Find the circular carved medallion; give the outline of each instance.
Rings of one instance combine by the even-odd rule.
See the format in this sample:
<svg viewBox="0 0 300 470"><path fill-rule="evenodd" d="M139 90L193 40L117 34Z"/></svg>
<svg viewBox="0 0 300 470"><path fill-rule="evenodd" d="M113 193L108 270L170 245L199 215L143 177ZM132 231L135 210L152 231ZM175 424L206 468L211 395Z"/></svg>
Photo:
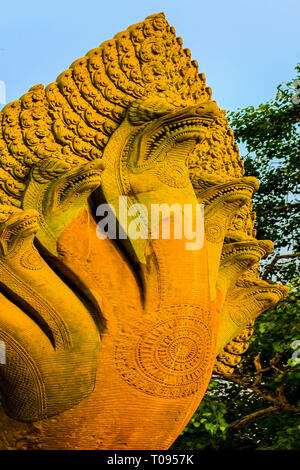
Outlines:
<svg viewBox="0 0 300 470"><path fill-rule="evenodd" d="M24 252L20 259L20 262L23 267L27 269L34 270L38 270L42 268L43 266L43 261L39 254L36 250L29 250Z"/></svg>
<svg viewBox="0 0 300 470"><path fill-rule="evenodd" d="M214 243L221 243L224 238L224 230L221 224L214 222L209 224L205 225L205 232L206 238L209 242Z"/></svg>
<svg viewBox="0 0 300 470"><path fill-rule="evenodd" d="M249 310L246 305L241 305L240 307L233 305L231 309L230 307L229 313L232 320L238 327L242 327L246 326L251 318L251 314Z"/></svg>
<svg viewBox="0 0 300 470"><path fill-rule="evenodd" d="M178 398L188 396L196 393L210 367L213 345L210 325L208 321L209 313L198 307L187 307L185 313L183 307L179 313L175 308L168 312L167 318L157 323L148 322L147 327L143 329L141 324L135 328L135 334L128 334L118 341L115 351L116 366L123 379L131 385L147 394L168 398Z"/></svg>
<svg viewBox="0 0 300 470"><path fill-rule="evenodd" d="M177 165L168 164L164 164L157 172L157 176L160 181L166 184L171 187L178 188L185 188L189 181L188 177L184 169Z"/></svg>

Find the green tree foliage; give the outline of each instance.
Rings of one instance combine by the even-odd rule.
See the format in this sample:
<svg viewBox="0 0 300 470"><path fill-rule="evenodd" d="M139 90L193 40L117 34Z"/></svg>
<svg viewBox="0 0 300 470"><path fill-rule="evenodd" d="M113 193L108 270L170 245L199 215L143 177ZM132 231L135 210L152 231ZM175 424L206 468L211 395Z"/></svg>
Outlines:
<svg viewBox="0 0 300 470"><path fill-rule="evenodd" d="M251 106L238 111L228 113L229 120L234 131L236 140L243 143L248 153L244 158L246 174L256 176L260 183L260 188L254 197L254 206L257 216L257 238L274 240L275 249L273 254L261 264L267 265L276 257L281 256L272 268L272 278L284 283L289 282L295 271L295 263L290 263L290 258L283 258L287 254L296 254L300 252L300 227L299 214L300 202L299 198L300 178L300 63L296 68L297 75L293 81L278 86L276 95L274 99L255 108Z"/></svg>
<svg viewBox="0 0 300 470"><path fill-rule="evenodd" d="M248 107L228 114L236 139L246 150L247 154L244 158L246 175L255 175L260 180L260 189L254 197L254 209L257 213L256 226L258 239L271 239L274 243L274 253L261 262L261 278L290 285L290 292L287 298L276 307L267 311L256 320L254 333L247 351L232 375L222 376L214 374L206 394L193 418L173 445L173 449L269 449L300 450L300 291L299 272L300 240L299 208L300 158L300 63L296 68L297 74L294 81L279 85L274 99L257 107Z"/></svg>

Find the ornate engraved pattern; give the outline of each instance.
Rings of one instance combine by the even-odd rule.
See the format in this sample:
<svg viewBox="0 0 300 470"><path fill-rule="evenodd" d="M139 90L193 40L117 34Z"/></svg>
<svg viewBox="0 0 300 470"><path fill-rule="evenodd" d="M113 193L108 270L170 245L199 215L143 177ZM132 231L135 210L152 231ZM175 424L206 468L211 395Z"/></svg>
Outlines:
<svg viewBox="0 0 300 470"><path fill-rule="evenodd" d="M246 306L242 306L238 309L236 305L232 305L232 309L229 310L230 314L230 317L235 324L239 327L245 327L251 317L251 311Z"/></svg>
<svg viewBox="0 0 300 470"><path fill-rule="evenodd" d="M86 407L82 400L94 392L95 412L101 408L103 441L110 440L104 409L114 416L128 403L128 416L132 412L131 403L140 391L140 403L147 403L150 396L168 399L184 398L197 393L199 401L208 383L215 357L218 299L206 310L197 304L213 298L210 287L217 283L220 252L210 245L202 256L181 256L176 244L169 252L153 243L144 267L131 263L132 272L136 266L142 273L136 275L137 285L128 283L121 293L119 286L123 279L122 263L130 260L125 257L115 259L113 249L106 254L115 264L110 266L91 234L93 219L78 225L88 233L88 250L75 250L83 241L83 232L76 227L69 246L64 252L56 250L59 237L67 225L85 208L91 192L99 187L103 168L102 191L107 201L125 193L132 199L153 197L152 191L168 201L182 193L182 199L196 201L195 195L209 207L205 226L207 241L223 243L230 210L226 205L234 193L243 192L242 198L251 197L242 187L244 170L234 138L225 115L211 99L211 90L206 87L204 74L198 74L198 66L161 13L128 28L75 62L49 86L36 85L17 101L8 104L0 114L0 283L10 297L25 309L21 316L10 315L18 331L24 331L22 321L29 313L37 328L38 348L24 348L8 340L8 366L2 374L3 397L9 404L13 418L29 420L57 415L66 410L74 411L70 433L63 420L56 423L64 445L74 438L79 441L87 422L89 440L98 439L90 404ZM240 360L240 355L246 350L249 331L239 331L246 321L276 302L280 295L264 288L254 294L252 307L248 297L240 297L221 292L227 307L221 312L231 317L240 335L223 348L216 366L228 373ZM255 237L254 223L255 215L249 202L232 218L227 235L229 242ZM100 307L108 325L105 334L116 341L113 356L101 363L99 359L99 332L94 321ZM170 411L166 443L181 426L173 418L176 407L186 421L197 399L164 403ZM107 377L107 386L111 388L113 408L102 380L95 382L97 364L104 367L104 375L114 364L120 376ZM45 259L51 266L56 256L59 262L52 271L33 248L33 235L49 254ZM224 248L221 263L230 258L235 264L234 253L241 255L250 248L230 246ZM238 281L243 288L258 282L249 272ZM145 301L145 306L124 303L122 296L140 297ZM177 305L154 311L158 305L169 305L175 298L197 305ZM120 427L114 425L118 434L126 435L126 416L121 413ZM103 264L108 283L97 282ZM142 170L149 170L150 178L137 176ZM113 314L117 310L124 313L124 321ZM223 276L229 279L233 276L229 269ZM207 255L214 261L206 267ZM130 243L136 255L139 248ZM123 390L128 397L128 401L122 399ZM82 287L83 297L76 297ZM268 251L257 247L257 253ZM31 341L36 341L28 328ZM30 211L13 210L21 207ZM121 393L113 394L118 386ZM115 296L116 302L107 306Z"/></svg>
<svg viewBox="0 0 300 470"><path fill-rule="evenodd" d="M148 394L168 398L177 398L189 396L197 392L208 371L212 350L212 338L209 323L209 313L199 307L189 306L168 308L162 315L166 318L155 324L149 320L145 329L145 322L135 327L135 334L123 336L116 344L115 353L116 366L123 379L130 385Z"/></svg>
<svg viewBox="0 0 300 470"><path fill-rule="evenodd" d="M229 126L224 110L217 119L213 121L207 129L205 138L197 144L187 158L187 163L190 173L192 181L194 180L197 187L197 179L208 184L213 182L221 184L233 178L239 178L244 175L244 167L243 162L240 158L238 145L235 143L233 131L229 127Z"/></svg>
<svg viewBox="0 0 300 470"><path fill-rule="evenodd" d="M43 261L37 251L33 249L34 250L29 250L24 252L21 257L20 260L21 265L25 268L32 270L38 270L42 269L43 265Z"/></svg>
<svg viewBox="0 0 300 470"><path fill-rule="evenodd" d="M0 387L7 409L12 412L14 416L18 415L22 419L26 419L28 413L34 417L36 421L45 415L47 408L46 393L42 377L36 363L27 351L9 334L0 327L0 338L5 341L7 348L7 364L2 368L1 373L2 382Z"/></svg>
<svg viewBox="0 0 300 470"><path fill-rule="evenodd" d="M214 221L211 223L209 223L205 225L205 231L206 239L210 242L215 243L221 243L224 237L224 229L221 223L219 223Z"/></svg>
<svg viewBox="0 0 300 470"><path fill-rule="evenodd" d="M157 176L159 180L171 187L180 188L185 188L189 182L187 174L185 172L180 166L176 165L164 164L157 173Z"/></svg>
<svg viewBox="0 0 300 470"><path fill-rule="evenodd" d="M241 359L241 355L248 349L249 345L249 341L253 333L253 323L249 324L249 320L246 328L244 324L244 326L240 333L227 344L222 352L218 356L214 368L214 372L222 375L230 374L234 372L234 367L240 363Z"/></svg>
<svg viewBox="0 0 300 470"><path fill-rule="evenodd" d="M128 108L138 100L154 97L164 102L163 114L177 108L206 102L210 100L211 90L206 86L204 73L199 74L197 61L191 60L190 50L182 48L183 40L176 37L175 29L171 27L162 13L150 16L144 21L134 25L116 35L114 39L105 42L98 47L88 52L86 56L77 60L51 84L44 89L43 85L36 85L18 100L6 105L0 115L0 185L0 204L9 203L19 207L21 198L32 167L39 166L44 159L55 159L62 168L66 162L72 166L88 160L101 159L105 147L109 138L124 118ZM143 113L142 122L151 120L154 116Z"/></svg>

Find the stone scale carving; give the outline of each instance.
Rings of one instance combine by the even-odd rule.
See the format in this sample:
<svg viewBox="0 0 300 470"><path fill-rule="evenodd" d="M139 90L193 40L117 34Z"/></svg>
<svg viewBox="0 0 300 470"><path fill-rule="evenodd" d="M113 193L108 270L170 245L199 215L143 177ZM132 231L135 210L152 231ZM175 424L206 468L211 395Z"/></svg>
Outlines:
<svg viewBox="0 0 300 470"><path fill-rule="evenodd" d="M75 62L51 84L34 86L20 99L7 105L0 114L0 340L6 344L7 362L0 366L0 385L3 405L0 418L0 449L167 449L185 426L200 403L213 370L230 372L246 349L254 318L286 296L287 288L259 280L257 270L259 260L272 250L272 242L256 240L251 199L259 184L255 178L245 176L242 162L225 114L211 98L211 92L191 55L161 12L128 28ZM185 250L186 239L111 240L97 237L96 207L103 201L118 207L119 196L126 196L130 207L138 202L148 208L153 204L204 204L205 243L201 250Z"/></svg>

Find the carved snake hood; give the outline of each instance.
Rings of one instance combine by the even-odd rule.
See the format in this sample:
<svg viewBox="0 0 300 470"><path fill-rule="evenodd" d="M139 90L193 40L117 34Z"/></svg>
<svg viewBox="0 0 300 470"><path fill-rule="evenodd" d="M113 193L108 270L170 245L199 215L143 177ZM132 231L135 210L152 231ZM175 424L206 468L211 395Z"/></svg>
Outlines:
<svg viewBox="0 0 300 470"><path fill-rule="evenodd" d="M28 181L30 172L34 169L36 178L50 180L84 162L102 158L103 151L111 135L118 127L124 118L128 109L134 117L136 123L142 123L180 108L210 102L211 89L206 86L204 73L198 73L198 63L192 59L189 49L182 49L182 39L176 37L174 28L167 23L164 13L149 16L145 21L134 25L87 53L85 57L77 60L51 84L44 89L43 85L36 85L18 100L7 104L0 114L0 203L22 207L22 197ZM243 168L233 136L223 112L212 124L207 141L209 149L200 148L190 162L191 174L195 175L200 170L215 179L218 174L221 178L242 176ZM223 148L223 157L219 158Z"/></svg>
<svg viewBox="0 0 300 470"><path fill-rule="evenodd" d="M230 372L246 349L254 318L286 295L286 288L258 280L257 266L260 259L272 250L272 242L256 240L251 198L258 185L256 178L244 177L243 165L225 114L211 99L211 90L206 86L204 74L198 72L198 66L166 20L162 12L126 29L76 61L52 83L45 88L41 85L34 86L18 100L8 104L0 114L0 313L0 340L6 343L8 364L0 366L0 387L6 414L0 409L0 449L1 445L1 420L11 432L5 433L5 446L17 447L18 435L25 435L26 448L31 445L30 426L19 421L38 422L39 434L34 438L33 448L154 449L168 448L184 427L198 406L208 385L216 359L218 372ZM121 195L148 208L152 204L171 206L179 202L195 208L201 203L205 205L204 244L198 251L186 249L184 237L158 240L147 238L142 243L129 236L135 259L124 244L96 236L96 223L89 197L93 190L107 202L115 204Z"/></svg>

